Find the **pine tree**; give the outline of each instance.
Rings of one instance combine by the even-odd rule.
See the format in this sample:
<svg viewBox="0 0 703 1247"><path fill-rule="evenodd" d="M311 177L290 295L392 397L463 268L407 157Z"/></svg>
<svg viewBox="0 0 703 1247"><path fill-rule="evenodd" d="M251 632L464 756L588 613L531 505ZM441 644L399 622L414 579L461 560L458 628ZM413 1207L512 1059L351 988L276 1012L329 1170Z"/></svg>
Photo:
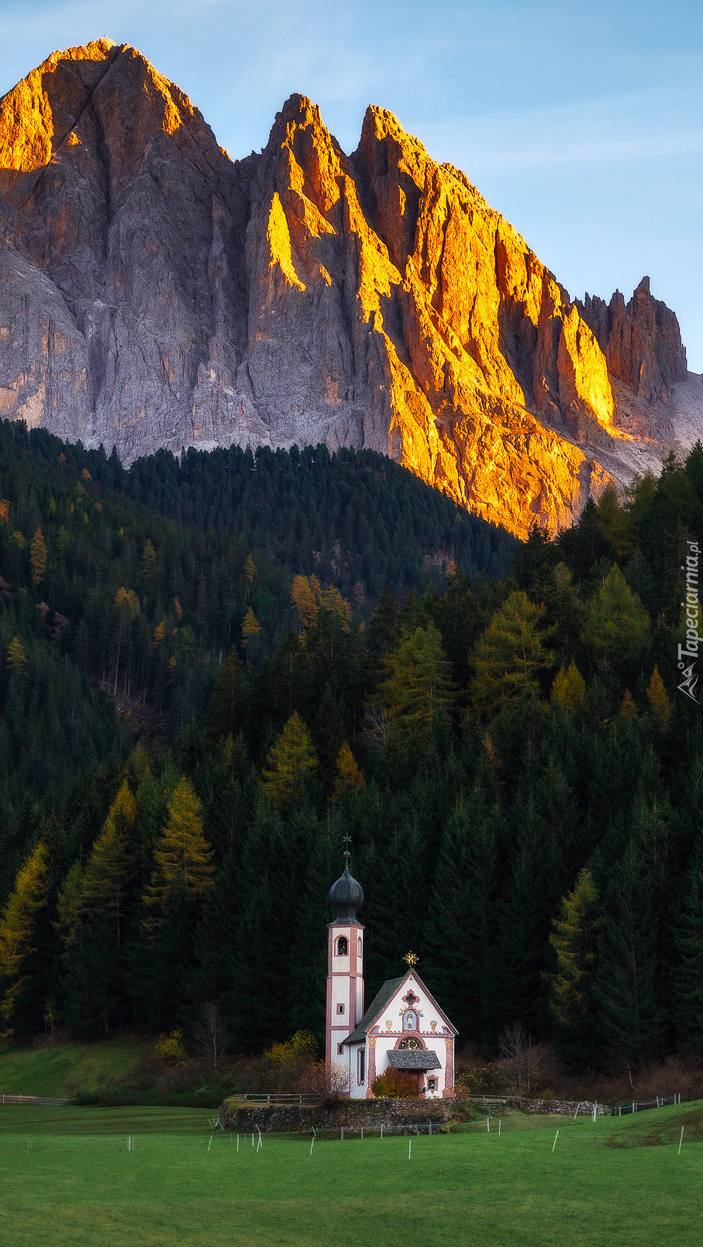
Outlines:
<svg viewBox="0 0 703 1247"><path fill-rule="evenodd" d="M489 801L484 784L478 781L468 795L459 794L447 820L437 859L429 908L432 918L427 934L429 974L444 1008L459 1028L464 1040L489 1041L494 1011L490 1001L494 990L491 971L497 924L496 904L499 893L499 848L504 830L500 809Z"/></svg>
<svg viewBox="0 0 703 1247"><path fill-rule="evenodd" d="M661 1035L661 1019L657 1006L656 983L656 950L658 933L652 906L653 880L640 847L631 839L620 862L612 864L604 897L603 922L597 975L594 990L599 1006L599 1026L604 1052L627 1068L635 1069L658 1054Z"/></svg>
<svg viewBox="0 0 703 1247"><path fill-rule="evenodd" d="M675 923L675 941L678 954L678 963L672 976L674 1021L681 1048L703 1058L703 869L698 859L693 865L687 880L688 885L679 917Z"/></svg>
<svg viewBox="0 0 703 1247"><path fill-rule="evenodd" d="M229 990L223 992L219 1002L232 1031L237 1049L244 1052L258 1051L273 1040L284 1038L289 1032L287 1008L292 970L292 932L297 901L298 869L279 811L259 795L242 855L238 888L238 901L232 923L233 975Z"/></svg>
<svg viewBox="0 0 703 1247"><path fill-rule="evenodd" d="M208 735L216 741L230 735L234 736L240 728L243 714L245 690L243 670L234 644L230 650L220 670L212 697L208 717Z"/></svg>

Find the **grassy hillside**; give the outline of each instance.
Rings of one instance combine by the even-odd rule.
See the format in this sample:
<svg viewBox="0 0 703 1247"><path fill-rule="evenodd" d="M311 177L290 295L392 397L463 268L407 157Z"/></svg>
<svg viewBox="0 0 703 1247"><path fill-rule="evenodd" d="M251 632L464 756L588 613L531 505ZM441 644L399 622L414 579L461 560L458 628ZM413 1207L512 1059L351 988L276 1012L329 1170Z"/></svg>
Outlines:
<svg viewBox="0 0 703 1247"><path fill-rule="evenodd" d="M0 1052L0 1094L70 1097L80 1090L92 1090L103 1086L112 1079L122 1078L137 1065L145 1045L137 1041L114 1040L109 1042L85 1043L72 1043L40 1048L16 1047Z"/></svg>

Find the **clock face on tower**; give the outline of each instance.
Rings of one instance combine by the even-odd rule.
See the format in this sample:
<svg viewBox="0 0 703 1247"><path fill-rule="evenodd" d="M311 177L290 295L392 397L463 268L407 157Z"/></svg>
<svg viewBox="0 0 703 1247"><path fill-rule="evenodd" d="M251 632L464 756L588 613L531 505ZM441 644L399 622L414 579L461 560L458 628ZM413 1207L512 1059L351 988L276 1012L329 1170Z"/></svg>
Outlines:
<svg viewBox="0 0 703 1247"><path fill-rule="evenodd" d="M408 1050L417 1050L420 1048L420 1044L418 1040L414 1038L405 1038L398 1044L399 1049Z"/></svg>

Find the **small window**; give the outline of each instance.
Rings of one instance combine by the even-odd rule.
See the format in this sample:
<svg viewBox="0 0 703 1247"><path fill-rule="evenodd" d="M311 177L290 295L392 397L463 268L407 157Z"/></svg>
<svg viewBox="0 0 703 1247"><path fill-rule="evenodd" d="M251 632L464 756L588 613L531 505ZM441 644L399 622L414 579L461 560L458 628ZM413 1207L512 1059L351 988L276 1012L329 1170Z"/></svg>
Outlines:
<svg viewBox="0 0 703 1247"><path fill-rule="evenodd" d="M359 935L357 942L357 955L360 960L362 956L362 940Z"/></svg>
<svg viewBox="0 0 703 1247"><path fill-rule="evenodd" d="M345 1013L345 1007L344 1003L338 1003L336 1009L337 1014L342 1015Z"/></svg>
<svg viewBox="0 0 703 1247"><path fill-rule="evenodd" d="M361 1046L358 1050L357 1061L357 1076L358 1084L361 1085L365 1082L365 1048Z"/></svg>
<svg viewBox="0 0 703 1247"><path fill-rule="evenodd" d="M344 1055L344 1048L343 1044L339 1043L337 1046L337 1051L338 1055Z"/></svg>
<svg viewBox="0 0 703 1247"><path fill-rule="evenodd" d="M428 1077L428 1091L436 1091L437 1087L437 1081L435 1077Z"/></svg>
<svg viewBox="0 0 703 1247"><path fill-rule="evenodd" d="M337 956L348 956L348 942L347 937L342 936L337 939Z"/></svg>

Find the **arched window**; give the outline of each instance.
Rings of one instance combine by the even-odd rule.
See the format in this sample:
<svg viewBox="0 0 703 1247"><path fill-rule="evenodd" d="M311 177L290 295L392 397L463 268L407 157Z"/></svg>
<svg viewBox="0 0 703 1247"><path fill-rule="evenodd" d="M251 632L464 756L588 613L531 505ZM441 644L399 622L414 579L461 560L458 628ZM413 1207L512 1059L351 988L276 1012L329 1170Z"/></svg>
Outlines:
<svg viewBox="0 0 703 1247"><path fill-rule="evenodd" d="M418 1030L418 1017L416 1012L412 1009L407 1009L404 1015L403 1022L403 1030Z"/></svg>
<svg viewBox="0 0 703 1247"><path fill-rule="evenodd" d="M347 937L340 936L337 941L337 956L344 956L348 955L348 942Z"/></svg>
<svg viewBox="0 0 703 1247"><path fill-rule="evenodd" d="M362 956L362 941L360 935L357 940L357 955L360 960Z"/></svg>

